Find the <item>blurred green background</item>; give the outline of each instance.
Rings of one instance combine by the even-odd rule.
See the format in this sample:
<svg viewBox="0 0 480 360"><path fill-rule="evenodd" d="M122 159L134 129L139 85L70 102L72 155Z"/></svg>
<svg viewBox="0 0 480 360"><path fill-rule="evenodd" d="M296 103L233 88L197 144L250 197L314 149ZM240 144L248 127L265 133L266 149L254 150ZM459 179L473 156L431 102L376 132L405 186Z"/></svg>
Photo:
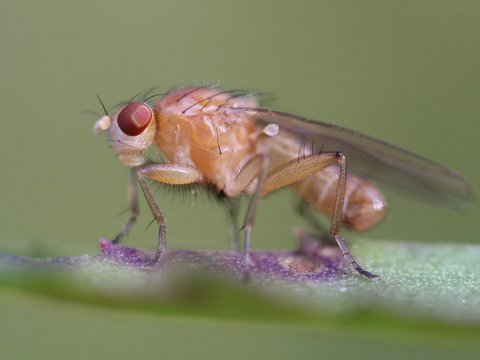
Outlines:
<svg viewBox="0 0 480 360"><path fill-rule="evenodd" d="M115 158L106 141L91 134L94 116L82 114L82 110L102 111L94 95L99 94L109 106L156 85L161 92L179 84L219 81L225 88L241 88L272 93L276 99L268 104L271 108L340 124L394 143L457 169L477 187L480 182L478 139L480 111L480 2L472 1L207 1L93 1L69 2L2 1L0 8L0 90L2 115L0 137L2 174L0 192L0 252L44 256L96 253L98 237L113 237L126 217L120 214L127 206L126 193L127 171ZM409 341L407 333L393 344L352 331L349 335L326 329L291 328L264 324L219 323L203 320L152 317L56 303L10 292L0 294L0 345L12 357L18 353L30 358L28 351L59 357L68 348L76 350L79 358L97 356L147 355L156 350L158 356L205 355L218 343L217 355L235 350L239 356L287 358L301 350L304 358L325 352L330 359L362 350L374 357L408 346L412 354L434 354L436 342ZM368 234L347 234L348 239L372 238L413 241L480 242L476 231L480 212L478 201L463 213L434 208L388 192L391 208L388 219ZM229 244L225 211L212 203L195 203L159 193L158 200L168 219L170 248L228 248ZM292 210L292 197L287 190L262 202L254 232L253 248L284 249L294 246L290 228L304 224ZM125 243L134 246L154 248L156 228L145 229L151 218L143 201L143 215ZM436 352L449 354L445 346ZM29 348L22 346L28 337ZM56 338L65 339L61 346Z"/></svg>

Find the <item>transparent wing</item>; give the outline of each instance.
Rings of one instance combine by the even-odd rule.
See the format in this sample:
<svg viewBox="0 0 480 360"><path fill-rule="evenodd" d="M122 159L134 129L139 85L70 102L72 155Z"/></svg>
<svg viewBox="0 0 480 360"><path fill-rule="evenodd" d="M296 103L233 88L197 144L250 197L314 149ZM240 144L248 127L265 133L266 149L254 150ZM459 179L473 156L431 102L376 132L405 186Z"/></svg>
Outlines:
<svg viewBox="0 0 480 360"><path fill-rule="evenodd" d="M439 205L457 208L464 203L474 199L474 192L472 187L464 177L449 168L410 152L358 132L324 122L314 121L290 114L262 109L242 108L235 108L231 110L246 112L255 117L259 125L263 127L270 123L276 123L283 130L298 138L299 146L307 141L314 139L316 148L326 151L341 151L346 155L348 169L355 173L406 192L418 199Z"/></svg>

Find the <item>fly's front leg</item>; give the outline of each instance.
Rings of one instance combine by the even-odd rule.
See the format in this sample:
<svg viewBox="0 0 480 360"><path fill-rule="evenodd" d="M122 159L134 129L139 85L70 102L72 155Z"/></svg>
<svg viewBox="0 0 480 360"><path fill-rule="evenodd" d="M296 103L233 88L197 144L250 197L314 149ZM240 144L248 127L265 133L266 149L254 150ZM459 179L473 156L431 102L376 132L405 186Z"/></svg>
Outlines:
<svg viewBox="0 0 480 360"><path fill-rule="evenodd" d="M191 168L179 166L174 164L153 164L141 167L137 171L137 177L145 197L152 213L159 226L158 241L157 251L152 262L154 263L158 261L162 254L164 254L166 250L166 234L167 230L166 221L164 216L148 187L146 180L147 178L161 183L173 185L185 185L195 183L202 180L201 174L196 170Z"/></svg>
<svg viewBox="0 0 480 360"><path fill-rule="evenodd" d="M138 194L137 190L136 179L136 174L137 168L133 167L129 169L129 177L128 194L129 204L130 216L126 223L123 226L120 232L111 242L118 244L124 237L128 235L130 229L134 224L139 214Z"/></svg>
<svg viewBox="0 0 480 360"><path fill-rule="evenodd" d="M365 270L354 260L347 247L343 239L338 233L342 216L346 185L346 158L341 152L323 153L316 155L311 155L301 159L293 160L273 170L269 175L264 187L264 195L274 190L287 186L304 179L329 166L338 165L340 169L335 200L334 209L332 216L330 233L340 248L344 258L350 265L354 269L362 275L368 278L376 278L377 276Z"/></svg>
<svg viewBox="0 0 480 360"><path fill-rule="evenodd" d="M258 166L259 168L257 175L258 180L256 189L249 203L246 215L245 222L245 242L244 244L245 260L247 267L250 263L250 254L251 236L252 230L254 223L256 211L259 202L261 198L264 186L268 176L268 172L270 163L270 158L265 155L259 155L258 158L254 158L253 161L254 165Z"/></svg>

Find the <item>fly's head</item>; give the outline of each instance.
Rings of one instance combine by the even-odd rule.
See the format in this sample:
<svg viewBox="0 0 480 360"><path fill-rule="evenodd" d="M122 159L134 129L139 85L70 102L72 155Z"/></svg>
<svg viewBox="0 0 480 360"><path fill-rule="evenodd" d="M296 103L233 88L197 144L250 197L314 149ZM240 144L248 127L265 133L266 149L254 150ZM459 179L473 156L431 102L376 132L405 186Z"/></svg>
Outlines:
<svg viewBox="0 0 480 360"><path fill-rule="evenodd" d="M99 119L95 124L93 128L94 135L106 131L106 135L119 159L123 164L130 167L142 165L146 162L145 155L146 150L151 146L154 140L155 132L155 128L154 113L152 109L147 103L140 101L134 101L125 105L111 116L107 114Z"/></svg>

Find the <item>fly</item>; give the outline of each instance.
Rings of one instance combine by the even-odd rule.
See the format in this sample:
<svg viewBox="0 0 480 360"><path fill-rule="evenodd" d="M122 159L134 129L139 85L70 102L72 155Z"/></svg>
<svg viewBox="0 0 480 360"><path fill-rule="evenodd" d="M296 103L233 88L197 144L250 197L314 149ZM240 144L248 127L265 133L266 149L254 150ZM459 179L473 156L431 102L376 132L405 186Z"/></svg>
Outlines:
<svg viewBox="0 0 480 360"><path fill-rule="evenodd" d="M341 223L352 230L364 231L373 227L385 217L388 206L384 194L369 180L375 180L408 192L419 198L439 205L454 206L473 198L473 189L463 177L449 168L382 141L342 127L289 114L260 108L257 97L240 91L225 91L210 87L193 87L171 91L154 103L132 100L112 114L105 113L95 124L93 129L95 133L105 132L119 160L130 169L129 196L130 200L130 217L113 241L117 243L126 236L139 215L136 185L138 181L152 213L159 226L157 250L153 262L157 262L166 251L166 220L147 184L147 179L167 185L180 185L201 184L219 195L231 200L228 204L234 229L238 203L235 199L244 195L251 196L245 218L243 252L246 270L250 263L251 236L258 204L263 197L283 187L293 187L300 197L314 209L331 216L330 235L340 248L346 262L358 273L368 278L377 278L375 274L363 269L354 259L339 232ZM169 162L165 163L149 163L144 155L154 143ZM236 250L240 248L236 231L232 231ZM347 160L349 172L347 177Z"/></svg>

